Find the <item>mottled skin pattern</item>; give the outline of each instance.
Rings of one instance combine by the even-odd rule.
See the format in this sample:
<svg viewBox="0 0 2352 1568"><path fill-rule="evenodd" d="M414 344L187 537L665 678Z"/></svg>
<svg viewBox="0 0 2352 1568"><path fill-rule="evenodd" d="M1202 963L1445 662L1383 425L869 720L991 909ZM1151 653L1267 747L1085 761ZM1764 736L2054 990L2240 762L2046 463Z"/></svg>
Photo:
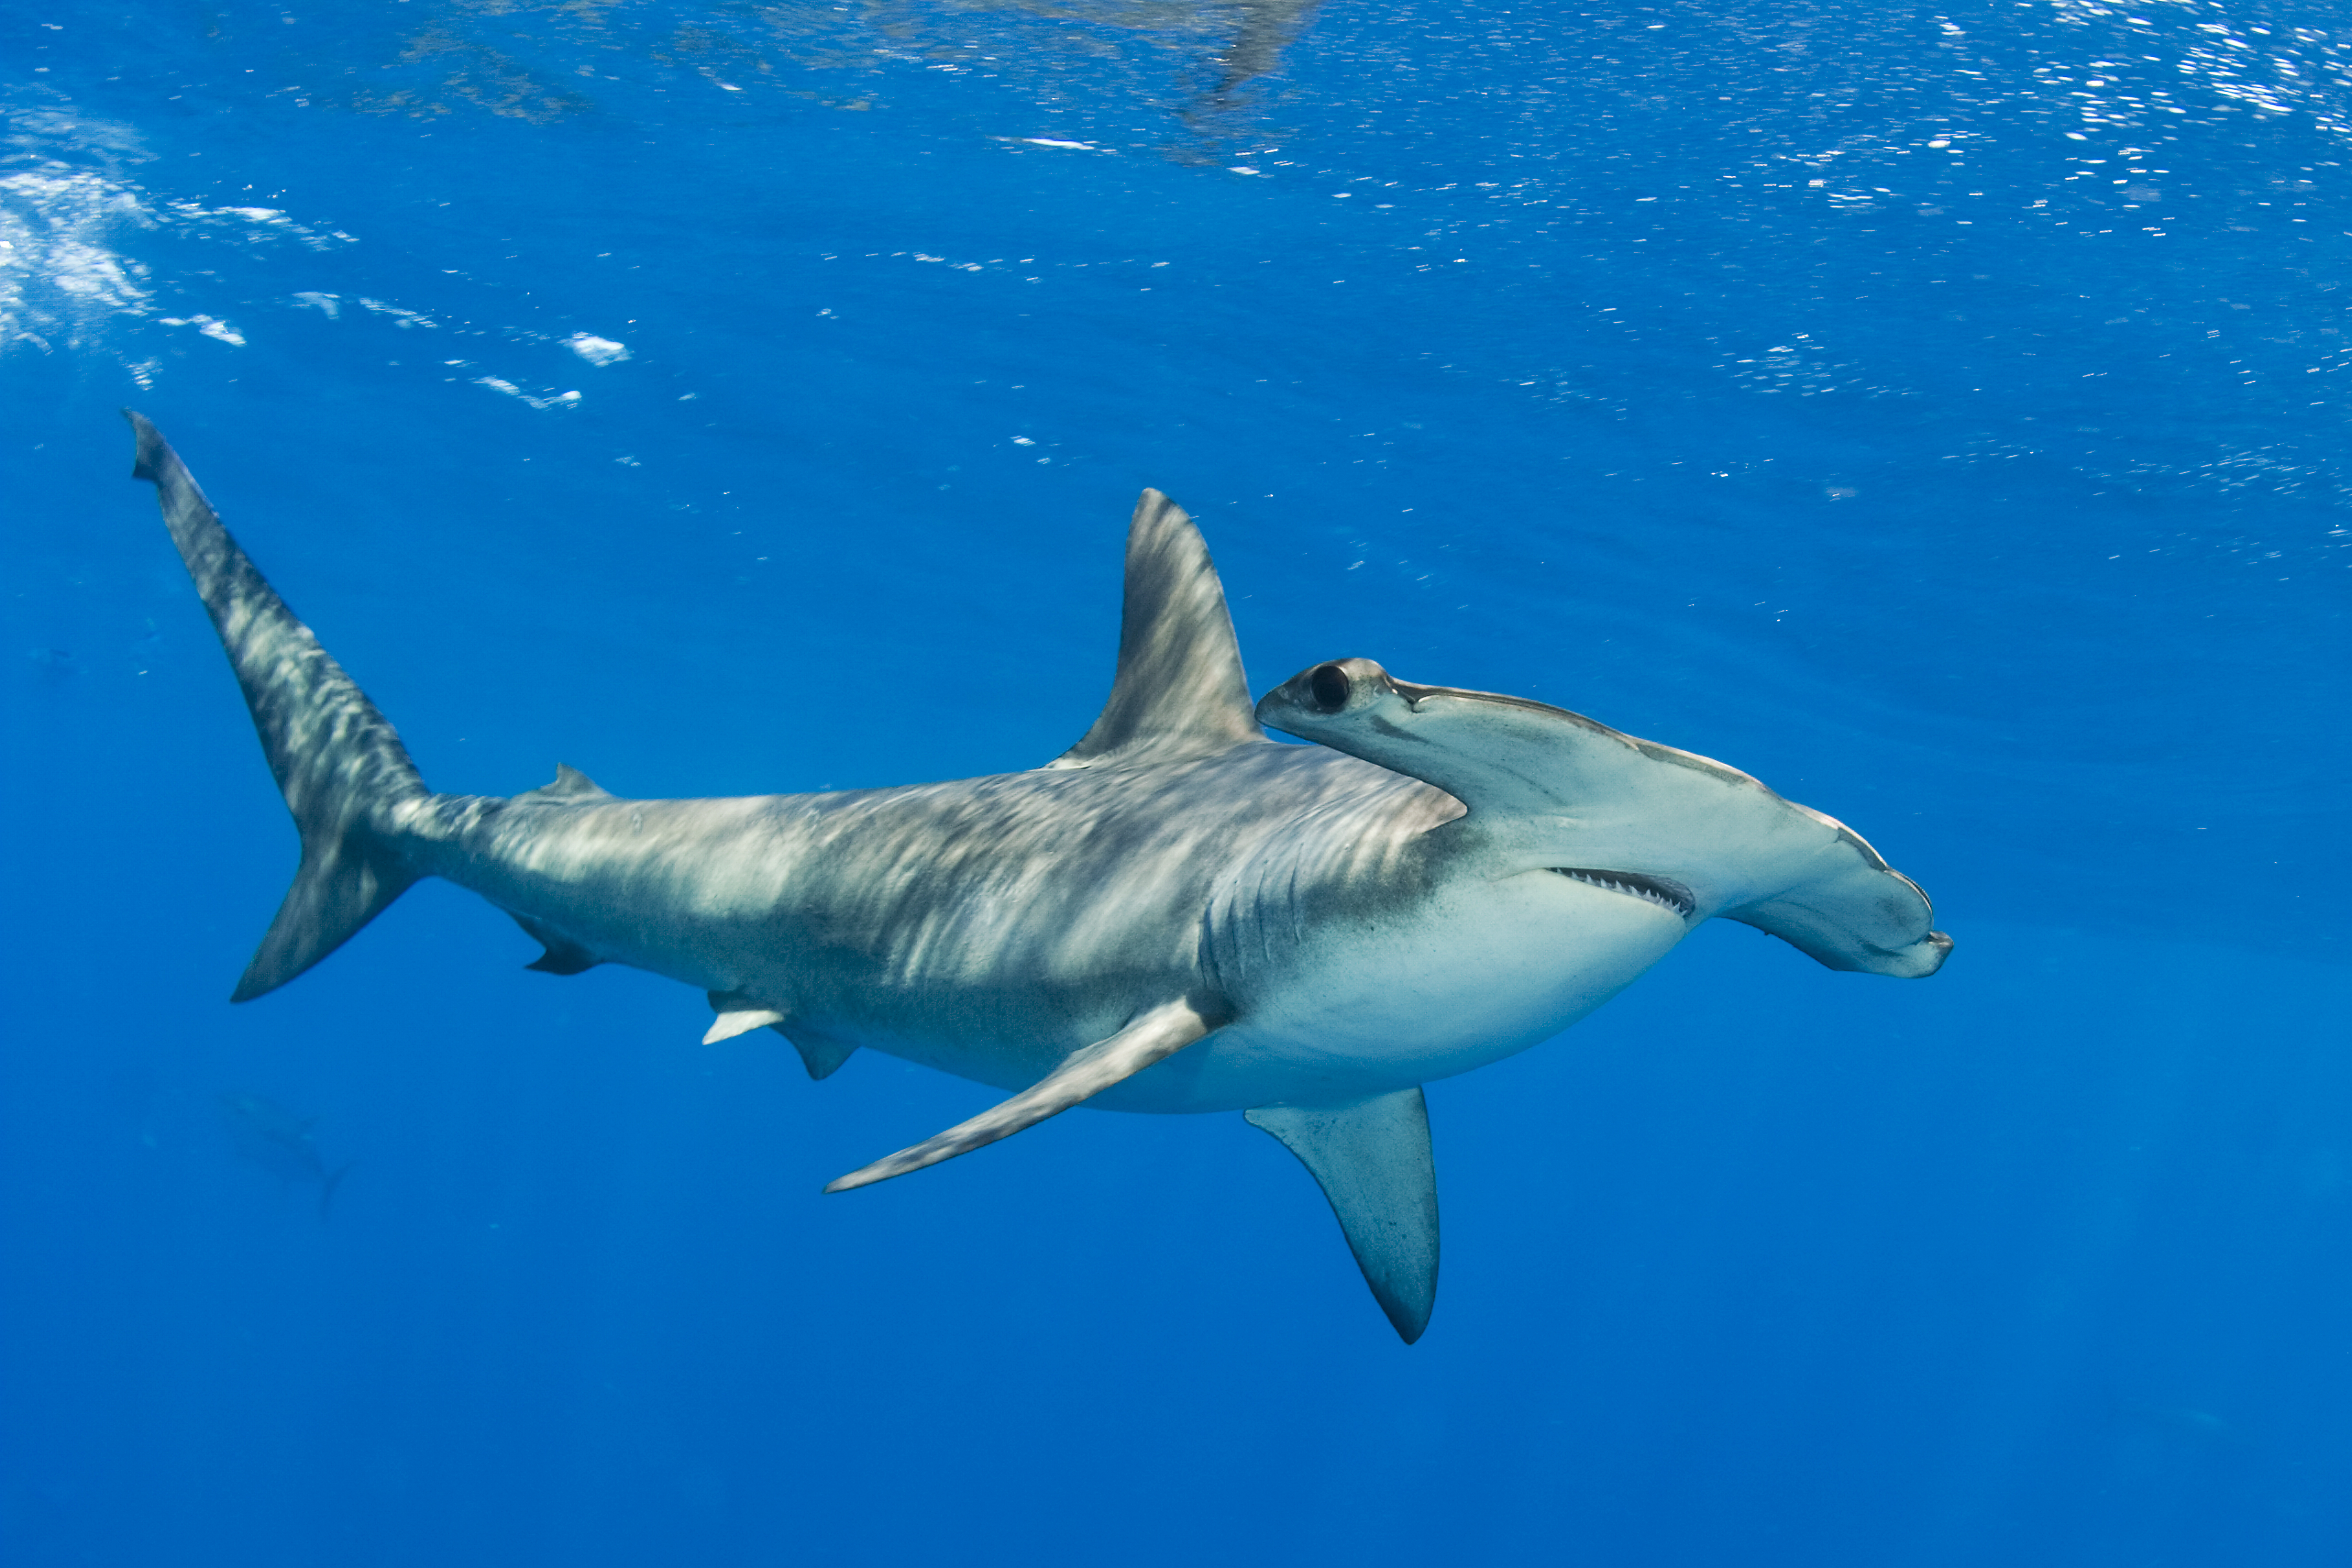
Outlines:
<svg viewBox="0 0 2352 1568"><path fill-rule="evenodd" d="M1343 749L1268 742L1251 713L1215 574L1183 514L1150 495L1132 534L1119 677L1101 718L1067 756L1034 772L883 790L679 802L617 800L574 773L509 800L428 793L394 731L239 552L161 437L141 420L142 460L237 672L305 844L304 868L237 994L257 994L306 968L419 877L439 876L484 895L546 942L559 973L612 962L648 970L710 992L714 1007L772 1011L779 1031L829 1058L866 1047L1008 1089L1024 1088L1153 1006L1184 1000L1214 1032L1093 1099L1103 1108L1182 1112L1349 1102L1470 1069L1557 1033L1615 994L1706 916L1722 911L1779 931L1837 966L1924 973L1942 959L1921 896L1852 833L1729 769L1526 700L1398 682L1366 659L1317 667L1268 695L1259 713ZM1791 889L1823 890L1842 928L1827 948L1757 911ZM1681 910L1555 873L1565 866L1659 875L1696 902Z"/></svg>
<svg viewBox="0 0 2352 1568"><path fill-rule="evenodd" d="M1427 830L1461 814L1442 791L1326 749L1259 742L1178 763L1040 771L898 789L702 801L493 801L439 796L404 804L386 826L407 869L450 879L604 962L623 963L776 1009L786 1035L865 1046L1012 1090L1034 1082L1075 1049L1118 1031L1143 1003L1183 997L1234 1026L1092 1101L1131 1110L1239 1110L1312 1093L1368 1093L1421 1080L1412 1067L1383 1066L1358 1084L1325 1061L1354 1043L1327 1041L1295 1069L1275 1067L1242 1024L1318 945L1424 906L1448 877L1446 844Z"/></svg>
<svg viewBox="0 0 2352 1568"><path fill-rule="evenodd" d="M141 439L133 477L157 483L165 521L238 679L268 762L303 838L304 871L232 996L247 1001L291 979L377 914L413 882L368 831L369 819L428 793L393 728L287 607L220 524L182 463L149 422L130 415ZM318 932L338 932L319 947Z"/></svg>
<svg viewBox="0 0 2352 1568"><path fill-rule="evenodd" d="M1782 798L1739 771L1528 700L1402 682L1364 658L1313 666L1252 706L1217 577L1197 530L1166 498L1146 490L1129 530L1118 668L1109 701L1076 746L1036 771L885 790L706 800L622 800L572 771L511 799L432 794L389 725L253 568L155 428L133 414L140 459L247 696L264 750L303 838L302 867L236 995L257 997L321 960L417 879L436 875L480 893L547 945L535 967L560 975L614 962L667 975L709 993L714 1039L773 1026L821 1078L864 1047L1018 1093L978 1117L835 1181L834 1191L905 1173L1017 1131L1077 1103L1154 1113L1244 1110L1300 1157L1329 1197L1376 1296L1408 1342L1426 1325L1436 1282L1437 1214L1423 1085L1527 1049L1605 1002L1716 914L1775 933L1831 967L1914 978L1934 973L1949 949L1919 890L1843 825ZM1271 742L1261 721L1312 743Z"/></svg>

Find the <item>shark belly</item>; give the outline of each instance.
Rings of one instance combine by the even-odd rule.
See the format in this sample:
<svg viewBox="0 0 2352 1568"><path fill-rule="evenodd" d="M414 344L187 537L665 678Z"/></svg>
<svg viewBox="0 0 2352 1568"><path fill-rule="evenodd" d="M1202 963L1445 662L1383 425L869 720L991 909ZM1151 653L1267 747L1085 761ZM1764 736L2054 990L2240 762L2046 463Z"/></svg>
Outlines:
<svg viewBox="0 0 2352 1568"><path fill-rule="evenodd" d="M1541 871L1491 878L1477 873L1475 852L1458 874L1440 879L1415 902L1306 919L1290 897L1213 912L1210 939L1235 1007L1234 1021L1199 1045L1098 1095L1090 1102L1110 1110L1200 1111L1347 1103L1469 1071L1545 1041L1598 1008L1664 956L1689 930L1685 919L1654 903Z"/></svg>

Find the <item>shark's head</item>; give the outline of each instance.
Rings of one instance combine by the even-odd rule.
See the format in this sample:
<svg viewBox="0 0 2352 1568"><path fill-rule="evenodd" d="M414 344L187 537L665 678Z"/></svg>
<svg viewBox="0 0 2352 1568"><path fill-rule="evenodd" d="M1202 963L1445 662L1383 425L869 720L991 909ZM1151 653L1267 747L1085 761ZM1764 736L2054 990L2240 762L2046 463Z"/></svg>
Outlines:
<svg viewBox="0 0 2352 1568"><path fill-rule="evenodd" d="M1352 658L1315 664L1268 693L1256 706L1259 722L1431 784L1462 800L1498 872L1549 870L1663 905L1694 921L1720 913L1782 937L1830 967L1913 978L1935 973L1950 948L1950 938L1929 929L1933 912L1925 894L1841 822L1784 799L1750 776L1713 760L1633 737L1576 713L1520 698L1403 682L1370 659Z"/></svg>

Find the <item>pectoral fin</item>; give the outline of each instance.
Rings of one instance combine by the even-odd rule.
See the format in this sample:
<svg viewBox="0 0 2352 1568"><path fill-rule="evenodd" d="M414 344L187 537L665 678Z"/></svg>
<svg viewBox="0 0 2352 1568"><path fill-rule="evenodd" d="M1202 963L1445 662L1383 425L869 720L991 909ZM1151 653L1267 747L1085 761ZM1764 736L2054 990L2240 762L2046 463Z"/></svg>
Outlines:
<svg viewBox="0 0 2352 1568"><path fill-rule="evenodd" d="M1247 1110L1245 1119L1280 1141L1305 1164L1325 1193L1370 1288L1401 1337L1410 1345L1423 1335L1433 1307L1439 1260L1438 1207L1424 1096L1416 1087L1338 1108L1267 1107Z"/></svg>
<svg viewBox="0 0 2352 1568"><path fill-rule="evenodd" d="M929 1166L1002 1139L1057 1114L1210 1034L1219 1025L1210 1022L1189 1001L1176 1001L1141 1014L1118 1033L1078 1050L1039 1083L995 1107L934 1137L833 1181L824 1190L832 1193L860 1187Z"/></svg>

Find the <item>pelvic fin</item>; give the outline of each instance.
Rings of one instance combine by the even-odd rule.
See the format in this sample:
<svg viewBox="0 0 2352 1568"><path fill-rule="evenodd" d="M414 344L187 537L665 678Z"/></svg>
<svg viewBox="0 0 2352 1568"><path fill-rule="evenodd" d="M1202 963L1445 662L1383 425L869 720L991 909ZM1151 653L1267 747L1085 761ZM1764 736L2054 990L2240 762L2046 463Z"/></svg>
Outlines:
<svg viewBox="0 0 2352 1568"><path fill-rule="evenodd" d="M719 1016L701 1041L707 1045L719 1043L761 1027L781 1026L787 1016L782 1011L737 993L708 993L710 1004Z"/></svg>

